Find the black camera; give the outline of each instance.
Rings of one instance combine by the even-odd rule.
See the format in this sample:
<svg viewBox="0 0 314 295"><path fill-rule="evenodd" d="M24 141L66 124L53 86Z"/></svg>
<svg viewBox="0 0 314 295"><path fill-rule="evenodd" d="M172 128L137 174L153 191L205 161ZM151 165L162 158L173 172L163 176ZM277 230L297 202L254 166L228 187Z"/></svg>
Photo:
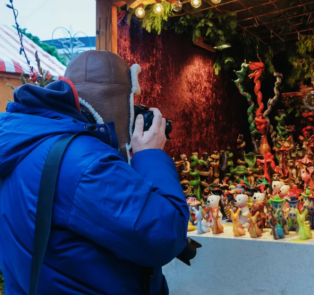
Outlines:
<svg viewBox="0 0 314 295"><path fill-rule="evenodd" d="M142 105L138 105L134 106L135 115L134 119L134 121L139 114L143 115L144 123L144 131L148 131L151 126L153 121L154 116L152 111L151 111L146 107ZM166 129L165 131L166 137L169 141L170 139L169 134L171 133L172 129L171 120L166 119ZM135 124L132 125L135 126Z"/></svg>

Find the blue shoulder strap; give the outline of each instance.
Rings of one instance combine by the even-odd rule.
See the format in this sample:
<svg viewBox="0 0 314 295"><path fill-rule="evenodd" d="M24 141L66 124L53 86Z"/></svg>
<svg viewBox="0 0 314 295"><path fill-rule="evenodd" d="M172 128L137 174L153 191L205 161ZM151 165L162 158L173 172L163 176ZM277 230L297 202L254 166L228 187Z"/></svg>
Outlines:
<svg viewBox="0 0 314 295"><path fill-rule="evenodd" d="M93 136L91 133L84 132L63 136L56 141L49 152L44 165L41 177L37 206L33 250L31 269L30 285L28 295L37 295L37 292L41 268L44 258L51 230L52 214L53 203L56 187L59 170L62 158L66 149L71 141L78 136L83 134Z"/></svg>

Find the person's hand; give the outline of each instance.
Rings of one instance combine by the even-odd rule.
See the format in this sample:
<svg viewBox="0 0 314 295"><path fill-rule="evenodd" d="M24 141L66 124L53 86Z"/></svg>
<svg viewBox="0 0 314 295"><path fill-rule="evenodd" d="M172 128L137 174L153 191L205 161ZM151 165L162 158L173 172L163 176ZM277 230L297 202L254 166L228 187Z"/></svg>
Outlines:
<svg viewBox="0 0 314 295"><path fill-rule="evenodd" d="M149 130L144 132L144 120L142 115L138 115L135 122L135 127L132 138L132 147L133 153L148 149L164 149L165 144L167 140L165 133L166 125L166 119L162 117L161 112L156 108L151 108L150 111L152 111L154 115L152 125Z"/></svg>

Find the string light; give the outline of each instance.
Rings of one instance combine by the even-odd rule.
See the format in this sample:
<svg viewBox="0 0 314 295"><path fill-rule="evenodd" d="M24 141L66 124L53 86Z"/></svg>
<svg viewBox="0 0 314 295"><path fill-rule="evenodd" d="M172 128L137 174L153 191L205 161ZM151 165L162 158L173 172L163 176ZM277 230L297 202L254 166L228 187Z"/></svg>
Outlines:
<svg viewBox="0 0 314 295"><path fill-rule="evenodd" d="M140 4L135 11L135 13L136 17L140 18L144 18L145 14L145 9L143 8L143 4Z"/></svg>
<svg viewBox="0 0 314 295"><path fill-rule="evenodd" d="M173 11L178 12L180 12L182 9L182 4L180 0L178 1L176 1L173 5L172 7Z"/></svg>
<svg viewBox="0 0 314 295"><path fill-rule="evenodd" d="M32 65L31 67L30 61L28 58L26 51L24 47L23 40L23 33L17 21L18 13L17 9L14 8L13 0L10 0L10 4L6 4L6 7L10 9L12 9L15 21L16 28L20 41L20 55L23 53L30 70L29 76L32 81L35 82L40 80L41 79L40 75L36 75L35 71L34 70Z"/></svg>
<svg viewBox="0 0 314 295"><path fill-rule="evenodd" d="M191 2L190 2L192 7L197 8L198 8L202 5L202 1L200 0L191 0Z"/></svg>
<svg viewBox="0 0 314 295"><path fill-rule="evenodd" d="M221 0L212 0L210 1L214 4L218 4L221 3Z"/></svg>
<svg viewBox="0 0 314 295"><path fill-rule="evenodd" d="M162 15L164 8L161 3L156 3L153 9L154 13L157 15Z"/></svg>

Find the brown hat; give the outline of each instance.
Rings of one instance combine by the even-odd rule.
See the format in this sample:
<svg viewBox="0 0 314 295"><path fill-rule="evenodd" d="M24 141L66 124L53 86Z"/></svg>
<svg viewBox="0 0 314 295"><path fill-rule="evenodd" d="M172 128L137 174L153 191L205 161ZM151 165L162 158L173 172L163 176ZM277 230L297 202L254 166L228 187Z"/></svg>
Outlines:
<svg viewBox="0 0 314 295"><path fill-rule="evenodd" d="M80 103L89 109L98 123L114 121L116 133L118 138L120 151L129 159L129 151L131 144L132 129L134 120L134 95L140 94L140 88L137 77L141 70L139 65L133 65L130 69L126 62L119 56L109 51L99 51L91 50L80 54L69 63L65 73L65 77L71 80L76 88L80 98Z"/></svg>

